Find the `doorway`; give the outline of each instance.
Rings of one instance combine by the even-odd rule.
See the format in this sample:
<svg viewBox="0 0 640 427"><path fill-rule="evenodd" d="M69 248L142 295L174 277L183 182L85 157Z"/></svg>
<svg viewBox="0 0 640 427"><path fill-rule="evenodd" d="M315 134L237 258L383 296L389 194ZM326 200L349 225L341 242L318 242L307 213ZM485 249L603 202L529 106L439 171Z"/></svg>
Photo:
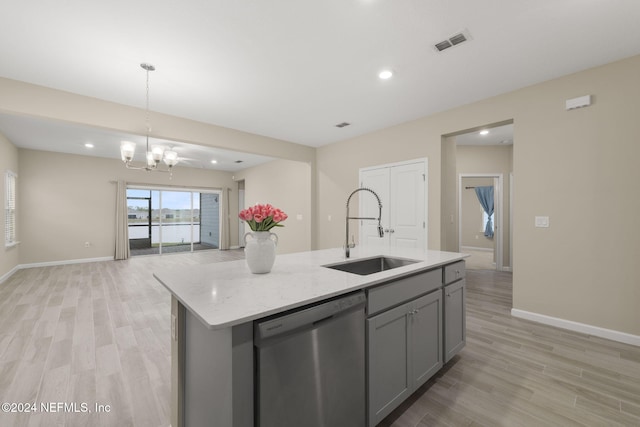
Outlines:
<svg viewBox="0 0 640 427"><path fill-rule="evenodd" d="M493 221L497 226L498 237L493 237L496 244L494 250L496 266L494 268L503 271L513 271L513 262L511 238L513 177L514 125L512 120L460 131L442 137L442 166L441 247L448 251L463 252L461 245L460 213L461 193L470 192L473 197L473 189L465 190L464 187L473 185L461 185L461 176L486 178L503 177L495 186L497 190L496 199L500 206L496 205ZM476 204L475 217L481 216L480 207ZM483 220L476 220L478 231ZM475 237L472 247L476 246ZM478 240L482 240L483 236L478 236Z"/></svg>
<svg viewBox="0 0 640 427"><path fill-rule="evenodd" d="M468 269L503 270L502 220L503 216L503 174L459 174L459 181L458 190L459 199L458 203L459 209L458 227L459 245L460 251L472 255L466 260ZM480 190L490 190L492 200L488 201ZM484 195L490 192L485 191Z"/></svg>

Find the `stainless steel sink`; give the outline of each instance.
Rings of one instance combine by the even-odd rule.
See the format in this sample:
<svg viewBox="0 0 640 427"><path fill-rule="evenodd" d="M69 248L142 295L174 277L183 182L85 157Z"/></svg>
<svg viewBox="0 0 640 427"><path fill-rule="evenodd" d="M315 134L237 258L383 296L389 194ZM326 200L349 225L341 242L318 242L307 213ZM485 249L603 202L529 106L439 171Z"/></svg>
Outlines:
<svg viewBox="0 0 640 427"><path fill-rule="evenodd" d="M324 267L338 270L360 275L367 275L384 271L408 265L419 262L420 261L415 260L382 256L370 258L334 264L324 266Z"/></svg>

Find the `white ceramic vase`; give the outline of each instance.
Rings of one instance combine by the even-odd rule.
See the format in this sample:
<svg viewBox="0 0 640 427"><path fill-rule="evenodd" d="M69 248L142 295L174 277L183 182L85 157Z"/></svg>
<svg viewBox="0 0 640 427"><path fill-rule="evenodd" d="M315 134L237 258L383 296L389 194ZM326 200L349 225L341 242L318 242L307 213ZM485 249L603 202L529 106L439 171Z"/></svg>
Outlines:
<svg viewBox="0 0 640 427"><path fill-rule="evenodd" d="M244 234L245 250L245 258L250 271L255 274L262 274L270 272L274 263L276 254L276 248L278 240L277 235L268 231L251 231Z"/></svg>

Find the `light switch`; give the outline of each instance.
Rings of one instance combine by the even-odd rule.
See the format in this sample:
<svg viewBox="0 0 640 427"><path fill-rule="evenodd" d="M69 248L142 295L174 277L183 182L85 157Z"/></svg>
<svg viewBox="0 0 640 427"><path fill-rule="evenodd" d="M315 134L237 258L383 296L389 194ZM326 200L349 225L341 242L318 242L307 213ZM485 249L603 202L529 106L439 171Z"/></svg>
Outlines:
<svg viewBox="0 0 640 427"><path fill-rule="evenodd" d="M549 226L549 217L547 216L536 216L535 219L535 227L540 228L548 228Z"/></svg>
<svg viewBox="0 0 640 427"><path fill-rule="evenodd" d="M296 219L300 221L303 220L303 215L301 214L297 214L296 217Z"/></svg>

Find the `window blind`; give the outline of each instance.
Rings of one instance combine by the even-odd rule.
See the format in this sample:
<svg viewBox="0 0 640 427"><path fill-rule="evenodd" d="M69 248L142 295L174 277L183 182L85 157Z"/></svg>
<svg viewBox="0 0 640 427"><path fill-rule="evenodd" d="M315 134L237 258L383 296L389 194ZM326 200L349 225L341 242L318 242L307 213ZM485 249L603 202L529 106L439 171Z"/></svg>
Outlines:
<svg viewBox="0 0 640 427"><path fill-rule="evenodd" d="M5 175L5 246L11 246L16 244L16 183L17 175L11 171L7 171Z"/></svg>

